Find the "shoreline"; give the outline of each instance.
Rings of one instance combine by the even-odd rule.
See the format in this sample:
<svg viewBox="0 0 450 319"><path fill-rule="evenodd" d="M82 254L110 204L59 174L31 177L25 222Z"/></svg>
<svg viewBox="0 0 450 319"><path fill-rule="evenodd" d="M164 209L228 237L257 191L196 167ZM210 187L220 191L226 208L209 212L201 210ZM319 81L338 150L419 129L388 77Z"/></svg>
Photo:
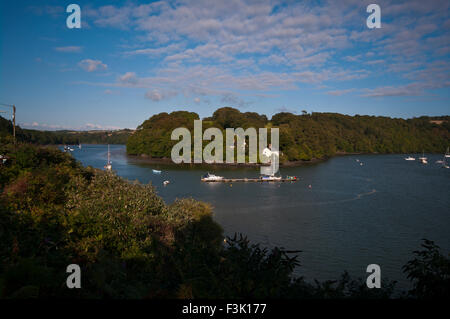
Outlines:
<svg viewBox="0 0 450 319"><path fill-rule="evenodd" d="M149 164L154 164L171 166L190 167L214 167L237 168L247 168L265 166L260 163L206 163L205 162L199 163L183 163L177 164L172 162L171 158L153 158L148 155L143 154L139 155L124 154L129 158L138 162ZM314 158L308 161L303 160L280 162L280 167L298 167L316 164L325 162L335 157L351 156L358 155L400 155L405 156L409 154L414 154L422 155L419 153L376 153L354 152L350 153L342 152L338 152L332 156L328 156L321 158ZM430 152L426 154L441 154L439 153L434 153Z"/></svg>
<svg viewBox="0 0 450 319"><path fill-rule="evenodd" d="M155 164L168 166L191 167L214 167L237 168L248 168L264 166L263 164L259 163L218 163L183 163L177 164L172 162L171 158L154 158L145 154L135 155L127 154L125 149L125 156L137 162L148 164ZM349 153L345 152L336 152L334 155L321 158L314 158L310 160L301 160L280 162L280 167L298 167L316 164L325 162L335 157L361 155L404 155L402 156L411 155L421 155L421 152L403 153L379 153L353 152ZM92 143L86 143L83 145L106 145L108 144ZM51 144L45 146L51 146L62 147L64 144ZM442 154L437 152L427 152L427 154ZM121 145L126 147L126 144L110 144L113 145Z"/></svg>
<svg viewBox="0 0 450 319"><path fill-rule="evenodd" d="M138 162L149 164L170 165L197 167L205 166L214 167L227 167L231 168L246 167L259 167L264 165L260 163L206 163L205 162L199 163L183 163L177 164L172 162L171 158L153 158L148 155L143 154L139 155L135 155L125 154L129 158L135 160ZM297 167L315 164L324 162L334 157L342 156L359 155L367 155L364 153L337 153L334 155L329 157L319 158L314 158L308 161L302 160L292 161L280 162L280 167ZM366 153L371 155L378 154L376 153Z"/></svg>

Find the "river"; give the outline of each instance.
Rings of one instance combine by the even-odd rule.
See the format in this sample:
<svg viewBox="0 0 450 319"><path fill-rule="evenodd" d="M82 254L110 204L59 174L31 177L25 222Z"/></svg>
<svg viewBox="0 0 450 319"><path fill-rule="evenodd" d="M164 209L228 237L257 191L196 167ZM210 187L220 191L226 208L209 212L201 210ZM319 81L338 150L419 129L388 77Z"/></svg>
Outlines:
<svg viewBox="0 0 450 319"><path fill-rule="evenodd" d="M236 232L245 234L252 241L267 247L280 246L290 250L301 250L299 257L301 265L295 272L311 281L314 277L320 280L336 279L346 270L354 277L367 278L366 267L370 264L378 264L381 268L382 281L388 279L398 281L397 288L406 288L408 283L400 267L413 257L412 251L419 248L422 238L434 240L447 254L450 248L450 169L441 168L435 161L441 159L443 155L427 154L429 165L420 164L416 161L404 161L405 155L357 155L336 157L324 162L299 167L281 168L281 175L294 175L300 177L300 181L293 183L202 183L199 178L206 173L206 168L181 168L177 166L149 164L134 158L126 157L125 145L110 145L113 170L120 176L130 180L138 180L143 183L152 183L161 197L168 203L177 198L190 197L211 203L214 208L214 218L223 228L227 236ZM107 156L107 145L83 145L82 149L75 148L72 155L84 164L103 169ZM248 177L258 177L258 168L223 168L213 170L216 175L239 178ZM152 169L162 170L162 174L153 174ZM163 180L169 180L170 184L163 186Z"/></svg>

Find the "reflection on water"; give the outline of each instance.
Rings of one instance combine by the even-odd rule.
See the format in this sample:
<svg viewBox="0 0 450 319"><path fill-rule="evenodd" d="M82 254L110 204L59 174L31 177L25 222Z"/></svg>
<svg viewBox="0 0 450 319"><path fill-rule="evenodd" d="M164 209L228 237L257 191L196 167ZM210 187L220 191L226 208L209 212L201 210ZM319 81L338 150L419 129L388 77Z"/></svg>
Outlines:
<svg viewBox="0 0 450 319"><path fill-rule="evenodd" d="M404 155L365 155L337 157L323 163L293 168L281 168L282 175L297 175L301 181L294 183L201 183L199 177L206 172L206 168L192 168L150 164L125 156L125 146L113 145L111 151L113 169L119 175L130 180L138 180L143 183L152 183L166 202L171 203L175 198L190 197L209 202L214 206L214 218L224 229L227 236L241 231L252 240L269 247L280 246L290 250L301 250L300 259L302 266L295 272L308 278L335 279L346 269L351 275L366 278L366 266L373 263L381 265L382 278L399 280L399 287L405 287L405 280L400 267L412 257L412 251L418 249L422 238L432 239L447 253L450 247L449 232L450 221L449 212L450 170L441 168L433 162L443 157L439 155L428 155L430 165L404 161ZM71 154L85 165L101 168L105 165L107 156L107 145L84 145L81 150L77 149ZM220 168L213 171L217 175L239 178L259 176L259 168ZM153 174L152 169L162 170L162 174ZM170 185L163 186L163 180L170 180Z"/></svg>

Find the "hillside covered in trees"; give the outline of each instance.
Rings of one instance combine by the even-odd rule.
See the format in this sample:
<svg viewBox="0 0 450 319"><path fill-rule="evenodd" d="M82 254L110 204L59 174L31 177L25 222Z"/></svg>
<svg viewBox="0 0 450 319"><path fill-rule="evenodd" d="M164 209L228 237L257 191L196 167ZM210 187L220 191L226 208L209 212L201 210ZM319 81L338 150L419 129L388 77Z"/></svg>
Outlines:
<svg viewBox="0 0 450 319"><path fill-rule="evenodd" d="M273 115L269 121L266 116L251 112L243 113L234 108L226 107L215 111L211 117L203 119L203 131L209 127L217 127L223 130L227 128L250 127L261 128L279 127L280 136L280 149L282 153L281 161L306 161L325 158L344 153L414 153L429 152L444 153L450 142L450 116L403 119L375 116L351 116L334 113L317 113L297 115L284 112ZM169 113L162 113L152 116L141 124L127 142L127 153L134 155L144 154L156 158L170 158L171 149L178 141L171 141L171 131L178 127L187 127L193 136L193 119L200 119L197 113L182 111ZM209 141L204 141L205 146Z"/></svg>
<svg viewBox="0 0 450 319"><path fill-rule="evenodd" d="M128 129L109 131L104 130L80 131L70 131L66 130L56 131L44 131L28 129L23 129L19 126L16 126L16 137L18 141L31 143L35 144L46 145L71 144L76 144L80 143L85 144L126 144L128 138L133 131ZM0 138L5 138L12 134L13 128L11 121L7 120L0 116Z"/></svg>
<svg viewBox="0 0 450 319"><path fill-rule="evenodd" d="M224 238L222 228L212 219L212 209L209 204L191 199L179 199L169 206L158 196L153 186L125 180L112 173L82 166L73 157L54 148L21 143L15 144L0 142L0 154L8 159L0 167L0 298L114 298L118 299L143 298L379 298L399 297L420 298L449 298L450 261L432 241L425 241L421 250L414 253L415 257L402 268L412 283L412 290L394 295L395 283L384 280L382 289L368 289L363 279L351 279L346 272L335 281L321 282L293 275L294 268L299 267L298 252L289 252L279 248L267 249L256 243L251 243L242 235ZM82 270L82 289L67 289L66 284L66 266L77 263Z"/></svg>

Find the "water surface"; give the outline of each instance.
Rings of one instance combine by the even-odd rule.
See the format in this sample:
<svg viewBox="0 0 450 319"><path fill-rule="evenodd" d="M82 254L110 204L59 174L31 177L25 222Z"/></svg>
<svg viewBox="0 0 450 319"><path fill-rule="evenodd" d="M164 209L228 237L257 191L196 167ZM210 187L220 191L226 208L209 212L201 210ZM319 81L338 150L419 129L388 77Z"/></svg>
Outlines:
<svg viewBox="0 0 450 319"><path fill-rule="evenodd" d="M366 266L373 263L381 265L382 277L399 281L398 288L407 288L407 282L400 269L412 256L412 251L418 249L422 238L434 240L447 254L450 247L449 233L450 219L450 169L441 168L435 161L442 159L441 155L426 154L430 164L424 165L403 160L406 155L364 155L337 157L322 163L292 168L281 168L281 175L297 175L301 181L293 183L202 183L199 178L206 172L204 168L180 168L176 166L147 164L141 161L127 157L124 145L110 145L113 169L119 176L144 183L152 183L161 197L168 203L177 198L190 197L211 203L214 207L214 218L224 229L226 236L239 232L246 234L252 240L268 247L281 246L290 250L301 250L300 259L302 266L295 272L309 279L316 278L320 280L335 279L346 269L354 277L366 277ZM77 149L71 154L85 165L101 168L105 165L107 154L107 145L83 145L83 149ZM215 174L232 178L259 177L259 168L220 168L213 170ZM152 173L152 169L163 170L160 175ZM170 184L164 187L162 181L169 180Z"/></svg>

